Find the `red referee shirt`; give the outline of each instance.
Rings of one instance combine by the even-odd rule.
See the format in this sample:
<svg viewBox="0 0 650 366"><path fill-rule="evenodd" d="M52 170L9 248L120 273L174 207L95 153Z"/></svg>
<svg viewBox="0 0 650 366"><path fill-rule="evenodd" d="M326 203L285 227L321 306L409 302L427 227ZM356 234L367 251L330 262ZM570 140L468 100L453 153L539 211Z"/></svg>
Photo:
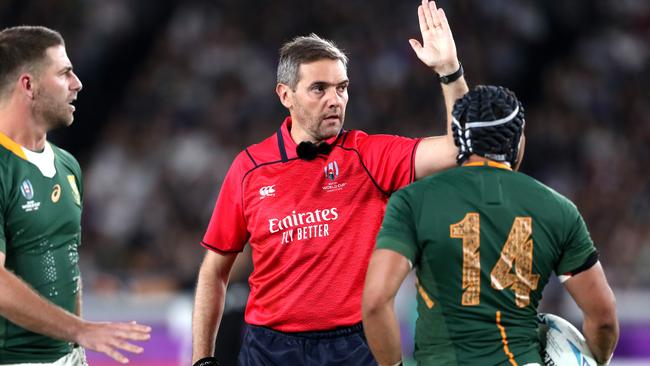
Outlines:
<svg viewBox="0 0 650 366"><path fill-rule="evenodd" d="M367 267L390 193L414 181L414 160L418 139L387 135L369 135L360 131L345 131L327 142L334 146L329 156L321 155L310 161L299 159L296 154L296 145L290 135L291 118L287 118L276 134L255 145L250 146L236 157L224 181L202 244L207 248L220 253L240 252L248 240L251 246L254 270L249 279L250 293L245 314L245 322L287 332L326 330L361 322L361 300Z"/></svg>

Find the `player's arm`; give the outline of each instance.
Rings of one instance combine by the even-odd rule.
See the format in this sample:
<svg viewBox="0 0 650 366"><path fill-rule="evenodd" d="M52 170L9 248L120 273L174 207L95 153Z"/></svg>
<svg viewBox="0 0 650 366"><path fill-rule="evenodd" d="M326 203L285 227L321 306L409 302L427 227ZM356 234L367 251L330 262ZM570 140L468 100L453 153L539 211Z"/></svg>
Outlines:
<svg viewBox="0 0 650 366"><path fill-rule="evenodd" d="M604 363L610 359L619 337L619 326L616 313L615 297L608 283L601 265L598 262L590 268L573 276L563 283L565 287L581 309L584 317L583 330L587 343L597 362Z"/></svg>
<svg viewBox="0 0 650 366"><path fill-rule="evenodd" d="M78 281L79 291L77 292L75 308L75 315L82 317L82 280L79 276Z"/></svg>
<svg viewBox="0 0 650 366"><path fill-rule="evenodd" d="M230 272L237 257L238 253L234 253L222 254L208 250L205 256L199 272L194 304L192 323L192 343L193 347L192 364L203 358L213 356L217 331L223 313L226 293Z"/></svg>
<svg viewBox="0 0 650 366"><path fill-rule="evenodd" d="M408 260L397 252L387 249L376 249L373 254L370 261L367 273L362 302L362 309L364 330L371 350L379 365L394 365L402 359L399 325L394 308L394 300L399 288L410 271L410 266Z"/></svg>
<svg viewBox="0 0 650 366"><path fill-rule="evenodd" d="M444 12L441 8L437 8L434 1L423 0L418 9L419 23L423 42L411 38L409 41L418 58L439 75L446 76L453 74L461 68L457 56L456 47L450 27ZM441 84L445 103L447 123L447 131L446 135L425 138L419 143L415 158L415 167L416 179L427 176L435 172L455 166L458 150L454 143L451 131L451 115L455 101L460 98L469 91L467 84L463 76L448 84Z"/></svg>
<svg viewBox="0 0 650 366"><path fill-rule="evenodd" d="M22 280L4 267L5 254L0 252L0 314L11 322L31 331L54 338L77 343L85 348L104 353L122 363L128 362L127 358L118 351L123 350L135 353L141 353L144 348L127 342L127 340L145 340L149 338L150 327L133 323L101 323L85 321L79 317L68 312L43 298Z"/></svg>

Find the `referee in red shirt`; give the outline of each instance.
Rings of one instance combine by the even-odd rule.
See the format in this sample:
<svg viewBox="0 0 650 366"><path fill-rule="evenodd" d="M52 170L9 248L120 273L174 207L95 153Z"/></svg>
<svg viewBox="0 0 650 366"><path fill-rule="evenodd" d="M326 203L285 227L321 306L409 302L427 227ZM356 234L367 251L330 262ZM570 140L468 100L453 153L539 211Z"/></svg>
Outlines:
<svg viewBox="0 0 650 366"><path fill-rule="evenodd" d="M216 335L223 311L226 287L233 263L247 242L251 245L254 270L249 278L250 294L245 313L246 329L238 360L239 365L377 365L367 345L361 325L361 299L367 266L390 194L415 180L455 165L457 152L450 132L450 113L454 102L468 91L457 55L453 37L443 10L437 8L434 2L423 0L418 15L423 42L411 39L410 43L418 58L440 76L447 112L447 135L417 139L388 135L369 135L360 131L343 129L348 93L347 56L331 42L314 35L295 38L280 49L276 92L289 114L276 133L259 143L248 147L235 158L224 181L202 244L208 250L199 273L193 315L193 364L204 366L219 364L213 356Z"/></svg>

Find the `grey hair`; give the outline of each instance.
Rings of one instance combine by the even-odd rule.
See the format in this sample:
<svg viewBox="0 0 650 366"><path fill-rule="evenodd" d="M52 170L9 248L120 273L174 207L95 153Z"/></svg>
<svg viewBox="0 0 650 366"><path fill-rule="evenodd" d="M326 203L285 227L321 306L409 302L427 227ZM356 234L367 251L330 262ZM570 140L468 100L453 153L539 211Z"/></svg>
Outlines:
<svg viewBox="0 0 650 366"><path fill-rule="evenodd" d="M299 68L301 64L307 63L324 59L337 60L341 61L347 70L348 58L342 50L338 48L334 42L324 39L313 33L309 35L297 37L283 45L280 50L280 56L277 71L277 83L286 84L294 91L299 81Z"/></svg>

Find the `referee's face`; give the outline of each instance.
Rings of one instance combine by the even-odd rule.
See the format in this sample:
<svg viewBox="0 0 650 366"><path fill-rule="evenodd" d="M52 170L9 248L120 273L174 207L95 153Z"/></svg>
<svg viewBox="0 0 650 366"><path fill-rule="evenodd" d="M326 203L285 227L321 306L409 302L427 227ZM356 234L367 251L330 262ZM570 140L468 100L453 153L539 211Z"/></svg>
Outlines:
<svg viewBox="0 0 650 366"><path fill-rule="evenodd" d="M292 118L293 128L300 128L304 139L316 142L325 140L337 135L343 126L346 106L348 101L348 86L349 82L346 69L342 62L338 60L323 59L301 65L299 71L299 80L294 91L289 91L288 106Z"/></svg>

